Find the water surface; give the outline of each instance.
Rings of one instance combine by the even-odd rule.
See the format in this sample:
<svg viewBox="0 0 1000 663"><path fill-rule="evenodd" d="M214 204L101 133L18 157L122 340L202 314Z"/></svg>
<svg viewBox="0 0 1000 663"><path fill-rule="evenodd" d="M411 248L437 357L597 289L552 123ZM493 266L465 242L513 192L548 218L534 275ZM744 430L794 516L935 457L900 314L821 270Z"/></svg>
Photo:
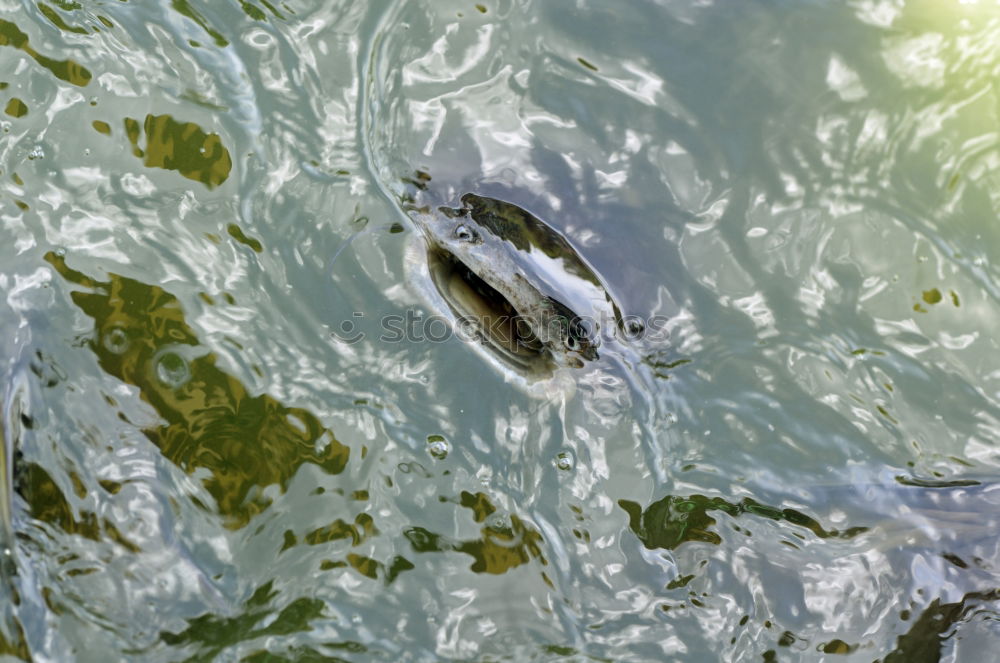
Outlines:
<svg viewBox="0 0 1000 663"><path fill-rule="evenodd" d="M998 387L997 161L998 13L987 3L929 2L766 3L660 2L258 2L8 3L0 16L0 226L0 323L3 467L0 651L12 661L952 661L983 660L1000 642ZM452 334L412 281L417 231L398 204L416 170L430 175L427 196L450 202L471 191L523 206L565 236L632 315L656 321L655 330L571 375L569 388L527 391Z"/></svg>

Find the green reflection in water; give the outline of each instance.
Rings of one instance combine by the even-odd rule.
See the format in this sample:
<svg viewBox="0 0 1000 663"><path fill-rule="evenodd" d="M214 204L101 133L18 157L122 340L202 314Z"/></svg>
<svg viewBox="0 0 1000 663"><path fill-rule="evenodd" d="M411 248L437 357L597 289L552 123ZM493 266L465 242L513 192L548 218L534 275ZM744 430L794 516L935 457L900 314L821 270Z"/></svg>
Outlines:
<svg viewBox="0 0 1000 663"><path fill-rule="evenodd" d="M39 2L37 5L41 13L54 25L61 30L72 33L79 34L88 34L87 29L77 26L70 26L65 21L52 7L44 3ZM77 3L67 3L57 2L62 9L67 10L74 10L82 7Z"/></svg>
<svg viewBox="0 0 1000 663"><path fill-rule="evenodd" d="M929 310L922 305L925 304L933 306L940 303L944 300L944 296L938 288L932 288L921 293L921 300L913 305L913 310L922 313L927 313ZM950 290L949 293L952 305L957 308L961 306L958 294L954 290Z"/></svg>
<svg viewBox="0 0 1000 663"><path fill-rule="evenodd" d="M24 102L17 98L11 98L5 109L5 113L10 116L17 118L22 117L28 113L28 109Z"/></svg>
<svg viewBox="0 0 1000 663"><path fill-rule="evenodd" d="M44 257L65 280L86 289L72 292L73 302L95 322L95 336L87 345L97 355L100 367L114 377L139 388L142 399L151 405L167 424L142 431L167 458L189 473L199 469L209 471L204 483L229 528L241 528L272 502L262 491L272 484L283 490L303 463L312 463L331 475L343 472L350 452L317 417L305 409L289 407L266 395L252 396L238 379L215 366L215 357L210 353L188 358L199 341L185 322L183 312L176 298L161 288L110 273L102 283L66 266L65 259L51 252Z"/></svg>
<svg viewBox="0 0 1000 663"><path fill-rule="evenodd" d="M851 644L839 639L834 639L830 641L818 644L817 649L824 653L846 655L852 653L858 648L858 644Z"/></svg>
<svg viewBox="0 0 1000 663"><path fill-rule="evenodd" d="M34 59L37 63L50 71L57 77L74 85L81 86L87 86L93 75L84 67L72 60L57 61L40 54L30 46L28 36L20 30L14 23L0 19L0 46L9 46L22 51Z"/></svg>
<svg viewBox="0 0 1000 663"><path fill-rule="evenodd" d="M502 524L488 523L481 528L482 538L461 541L437 534L421 527L413 527L406 530L403 535L409 540L415 551L420 553L454 551L470 555L474 560L470 568L476 573L502 574L535 558L539 559L542 565L548 564L541 552L542 535L515 515L511 515L508 522ZM484 523L497 509L483 493L473 494L463 490L458 501L460 505L472 511L474 522ZM549 579L542 573L544 581L551 586Z"/></svg>
<svg viewBox="0 0 1000 663"><path fill-rule="evenodd" d="M355 658L347 659L321 653L310 647L300 646L289 648L285 655L279 655L266 650L257 651L241 659L241 663L349 663L359 660ZM352 642L342 643L324 643L325 649L342 650L356 654L365 653L369 650L363 644Z"/></svg>
<svg viewBox="0 0 1000 663"><path fill-rule="evenodd" d="M54 4L64 11L73 11L81 9L83 7L80 3L73 0L53 0Z"/></svg>
<svg viewBox="0 0 1000 663"><path fill-rule="evenodd" d="M352 524L338 518L329 525L312 530L303 536L302 543L312 546L329 544L336 541L349 540L352 547L361 545L379 533L371 516L362 512L356 516ZM350 568L370 579L381 580L387 585L391 583L403 572L414 568L413 564L401 556L396 556L387 564L356 553L349 553L342 559L337 560L325 559L318 565L321 571ZM284 534L283 552L299 544L299 540L293 531L287 529ZM354 499L367 500L367 491L355 491Z"/></svg>
<svg viewBox="0 0 1000 663"><path fill-rule="evenodd" d="M387 565L371 558L353 553L348 553L343 560L324 560L320 565L320 571L344 568L351 568L362 575L373 580L382 580L386 585L391 584L402 572L415 568L413 564L401 556L397 556Z"/></svg>
<svg viewBox="0 0 1000 663"><path fill-rule="evenodd" d="M41 465L21 461L19 440L15 438L12 442L12 456L14 466L11 470L14 490L21 495L27 506L28 515L35 520L56 526L65 532L95 541L112 540L129 551L137 552L140 548L124 537L112 523L105 519L99 519L96 513L84 510L77 512L66 497L63 490ZM66 374L49 355L37 350L29 366L39 385L50 390L66 380ZM78 498L85 498L87 494L83 481L74 473L70 472L68 476L73 491ZM22 413L18 430L34 428L34 424L31 418Z"/></svg>
<svg viewBox="0 0 1000 663"><path fill-rule="evenodd" d="M255 5L245 0L240 0L240 5L244 12L251 18L258 21L265 21L267 17L263 11ZM284 20L286 18L267 0L261 0L260 4L264 6L269 11L278 19Z"/></svg>
<svg viewBox="0 0 1000 663"><path fill-rule="evenodd" d="M12 625L14 633L8 634L0 629L0 656L9 656L21 661L31 661L32 659L24 636L23 629L19 622L14 620Z"/></svg>
<svg viewBox="0 0 1000 663"><path fill-rule="evenodd" d="M238 242L247 246L257 253L262 253L262 245L260 241L252 237L247 236L237 224L234 223L227 226L227 233Z"/></svg>
<svg viewBox="0 0 1000 663"><path fill-rule="evenodd" d="M211 189L225 182L232 168L230 153L223 144L218 134L207 134L194 122L178 122L169 115L147 115L141 127L137 119L125 118L124 123L127 136L133 147L133 155L144 159L144 166L177 171L186 178L201 182ZM139 148L140 131L145 133L145 150Z"/></svg>
<svg viewBox="0 0 1000 663"><path fill-rule="evenodd" d="M45 469L34 463L25 463L17 468L16 479L17 491L25 500L31 518L57 527L67 533L77 535L95 541L112 540L131 552L138 552L140 548L124 537L111 522L105 519L99 520L94 512L84 511L76 513L59 486ZM73 477L78 494L83 492L82 485L78 478Z"/></svg>
<svg viewBox="0 0 1000 663"><path fill-rule="evenodd" d="M650 367L657 378L665 379L670 379L670 373L676 368L683 366L692 362L692 359L677 359L667 351L657 351L644 357L643 362Z"/></svg>
<svg viewBox="0 0 1000 663"><path fill-rule="evenodd" d="M320 599L301 597L290 602L272 620L273 607L270 603L279 593L273 587L273 581L269 581L257 589L247 601L242 612L234 617L219 617L209 614L189 620L187 629L177 633L164 632L160 634L164 643L170 645L198 645L199 651L185 661L209 661L227 648L245 641L270 636L287 636L291 634L311 631L310 621L323 618L323 603ZM363 653L363 646L357 645Z"/></svg>
<svg viewBox="0 0 1000 663"><path fill-rule="evenodd" d="M378 533L373 520L368 514L360 513L353 524L338 519L328 526L311 531L304 538L305 543L312 545L322 544L337 540L350 539L353 546L358 545Z"/></svg>
<svg viewBox="0 0 1000 663"><path fill-rule="evenodd" d="M866 531L867 527L854 527L842 531L826 530L814 519L793 509L781 509L761 504L748 497L735 504L717 497L711 498L699 494L686 497L668 496L651 504L644 511L639 504L626 500L619 500L619 504L629 516L629 528L635 533L646 548L672 550L687 542L698 541L719 545L723 539L709 528L717 522L707 512L716 510L722 511L732 517L748 514L759 516L772 520L783 521L808 529L821 538L850 538Z"/></svg>
<svg viewBox="0 0 1000 663"><path fill-rule="evenodd" d="M200 26L206 33L212 37L216 45L220 47L226 47L229 42L217 31L213 28L204 17L195 10L187 0L172 0L170 7L180 14L190 19Z"/></svg>
<svg viewBox="0 0 1000 663"><path fill-rule="evenodd" d="M935 599L920 615L909 630L898 638L896 648L883 659L883 663L938 663L945 655L944 646L947 640L954 637L958 640L962 639L962 632L956 628L970 618L970 614L981 610L989 614L982 604L1000 601L1000 588L991 590L966 593L959 602L941 604L940 599ZM997 614L993 611L993 620Z"/></svg>
<svg viewBox="0 0 1000 663"><path fill-rule="evenodd" d="M229 41L217 30L211 24L208 19L196 10L188 0L172 0L171 9L193 21L212 38L216 46L223 48L229 45ZM246 0L239 0L239 4L244 13L250 18L256 21L267 21L267 14L256 5ZM261 0L260 3L275 17L283 21L285 17L267 0ZM191 42L192 46L199 47L197 43Z"/></svg>

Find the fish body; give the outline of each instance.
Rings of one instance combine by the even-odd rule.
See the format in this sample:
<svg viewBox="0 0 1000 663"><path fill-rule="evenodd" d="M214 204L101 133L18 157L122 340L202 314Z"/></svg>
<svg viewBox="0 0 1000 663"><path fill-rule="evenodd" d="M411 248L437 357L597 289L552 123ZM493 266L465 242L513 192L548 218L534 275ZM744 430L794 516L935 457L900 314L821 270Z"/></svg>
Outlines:
<svg viewBox="0 0 1000 663"><path fill-rule="evenodd" d="M546 377L558 366L579 367L598 358L602 341L621 324L621 311L596 273L561 234L518 205L497 199L469 193L462 196L458 207L413 207L408 210L424 241L427 270L430 280L459 326L477 337L501 363L527 377Z"/></svg>

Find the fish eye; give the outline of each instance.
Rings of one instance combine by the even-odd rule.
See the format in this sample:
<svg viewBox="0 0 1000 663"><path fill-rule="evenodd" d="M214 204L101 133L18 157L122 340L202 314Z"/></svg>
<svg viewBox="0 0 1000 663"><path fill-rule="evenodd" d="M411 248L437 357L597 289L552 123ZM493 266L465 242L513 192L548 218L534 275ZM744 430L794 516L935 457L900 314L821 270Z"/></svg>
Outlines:
<svg viewBox="0 0 1000 663"><path fill-rule="evenodd" d="M596 324L591 320L582 317L574 320L571 326L571 332L575 335L583 339L590 340L594 338L596 330Z"/></svg>
<svg viewBox="0 0 1000 663"><path fill-rule="evenodd" d="M645 331L645 325L639 317L635 316L628 316L623 320L623 325L626 337L631 340L636 339Z"/></svg>
<svg viewBox="0 0 1000 663"><path fill-rule="evenodd" d="M454 235L458 240L470 243L478 243L481 239L477 231L465 224L461 224L455 228Z"/></svg>

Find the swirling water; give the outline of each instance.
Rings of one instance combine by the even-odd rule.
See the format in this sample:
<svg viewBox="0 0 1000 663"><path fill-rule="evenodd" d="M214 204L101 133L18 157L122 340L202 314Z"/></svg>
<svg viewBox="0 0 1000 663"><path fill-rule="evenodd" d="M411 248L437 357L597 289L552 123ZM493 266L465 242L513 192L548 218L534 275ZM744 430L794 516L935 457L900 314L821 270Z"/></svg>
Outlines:
<svg viewBox="0 0 1000 663"><path fill-rule="evenodd" d="M275 661L981 661L1000 644L998 380L997 139L998 11L987 3L858 0L844 3L688 2L247 2L7 2L0 17L0 206L0 320L3 460L0 654L10 660ZM632 314L654 323L632 349L649 379L633 379L628 362L577 371L574 388L543 399L519 389L444 326L408 281L415 232L395 201L417 169L443 200L474 190L525 206L569 238Z"/></svg>

